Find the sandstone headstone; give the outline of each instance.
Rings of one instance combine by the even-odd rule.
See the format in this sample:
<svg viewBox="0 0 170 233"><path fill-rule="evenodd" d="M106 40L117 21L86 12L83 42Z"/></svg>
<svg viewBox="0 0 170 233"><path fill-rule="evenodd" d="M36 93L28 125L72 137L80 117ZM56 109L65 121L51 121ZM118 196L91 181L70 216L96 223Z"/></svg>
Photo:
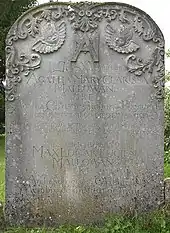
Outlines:
<svg viewBox="0 0 170 233"><path fill-rule="evenodd" d="M122 3L111 3L103 4L87 3L49 3L30 10L20 17L12 27L8 35L6 52L7 56L6 121L6 219L12 224L25 224L30 225L37 224L88 223L100 221L106 214L124 211L148 211L157 207L163 200L163 117L164 55L164 40L161 31L151 18L141 10Z"/></svg>

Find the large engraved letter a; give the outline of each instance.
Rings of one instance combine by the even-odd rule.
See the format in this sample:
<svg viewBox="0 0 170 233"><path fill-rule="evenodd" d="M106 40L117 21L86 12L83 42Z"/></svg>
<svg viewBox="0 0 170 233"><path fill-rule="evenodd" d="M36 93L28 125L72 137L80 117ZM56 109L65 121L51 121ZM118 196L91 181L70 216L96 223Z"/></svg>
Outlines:
<svg viewBox="0 0 170 233"><path fill-rule="evenodd" d="M89 52L94 63L95 62L99 62L99 54L98 50L99 46L99 38L98 34L91 35L90 38L86 33L80 38L81 37L75 38L74 52L73 55L71 62L76 62L81 52Z"/></svg>

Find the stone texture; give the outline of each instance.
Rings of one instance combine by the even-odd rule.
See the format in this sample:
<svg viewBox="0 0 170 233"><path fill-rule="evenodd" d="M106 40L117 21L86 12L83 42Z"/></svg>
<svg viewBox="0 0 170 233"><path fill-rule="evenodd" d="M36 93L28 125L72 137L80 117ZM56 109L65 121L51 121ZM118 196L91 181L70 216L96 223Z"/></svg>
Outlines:
<svg viewBox="0 0 170 233"><path fill-rule="evenodd" d="M164 182L165 184L165 204L170 204L170 178L166 178Z"/></svg>
<svg viewBox="0 0 170 233"><path fill-rule="evenodd" d="M150 17L140 10L126 4L118 3L101 4L97 3L81 3L77 4L63 3L50 3L35 8L24 14L12 27L7 38L7 77L6 100L6 217L10 224L25 224L29 225L44 224L51 225L67 223L88 223L101 221L106 214L124 211L148 211L157 207L163 200L163 133L164 129L163 123L164 49L164 41L162 33Z"/></svg>

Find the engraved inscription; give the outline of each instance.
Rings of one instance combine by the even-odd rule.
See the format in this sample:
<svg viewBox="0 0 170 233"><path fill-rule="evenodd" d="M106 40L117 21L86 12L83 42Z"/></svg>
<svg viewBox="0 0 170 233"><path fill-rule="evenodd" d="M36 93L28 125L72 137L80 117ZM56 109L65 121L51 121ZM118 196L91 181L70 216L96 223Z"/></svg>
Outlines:
<svg viewBox="0 0 170 233"><path fill-rule="evenodd" d="M135 151L132 151L128 152L123 150L121 151L116 151L110 148L105 147L105 145L96 144L90 143L91 147L87 147L89 146L84 144L84 145L75 149L71 148L71 149L66 150L63 148L52 148L50 149L43 146L33 146L33 157L35 157L39 156L43 159L46 158L50 158L54 167L62 169L66 167L74 167L80 169L87 169L87 166L90 166L92 171L94 167L95 168L99 168L103 169L108 168L114 166L114 157L118 157L117 156L118 153L120 157L124 157L129 155L127 154L130 153L136 156Z"/></svg>

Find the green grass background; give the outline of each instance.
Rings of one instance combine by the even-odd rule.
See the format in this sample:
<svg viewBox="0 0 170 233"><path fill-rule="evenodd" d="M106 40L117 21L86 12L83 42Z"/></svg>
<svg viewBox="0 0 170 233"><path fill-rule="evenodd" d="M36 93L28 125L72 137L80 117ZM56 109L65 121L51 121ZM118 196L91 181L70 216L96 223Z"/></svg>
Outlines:
<svg viewBox="0 0 170 233"><path fill-rule="evenodd" d="M164 177L166 178L170 177L170 164L166 163L164 166Z"/></svg>
<svg viewBox="0 0 170 233"><path fill-rule="evenodd" d="M43 229L11 228L6 229L4 219L1 220L1 214L0 217L0 233L170 233L170 207L165 205L162 209L154 213L141 216L134 217L120 216L112 216L106 219L104 225L100 227L94 226L71 226L67 225L65 226L61 226L57 229ZM4 203L5 199L5 142L5 136L0 135L0 202ZM164 172L165 178L170 176L170 152L165 154L166 158L165 161ZM3 209L0 209L0 213L1 211Z"/></svg>

